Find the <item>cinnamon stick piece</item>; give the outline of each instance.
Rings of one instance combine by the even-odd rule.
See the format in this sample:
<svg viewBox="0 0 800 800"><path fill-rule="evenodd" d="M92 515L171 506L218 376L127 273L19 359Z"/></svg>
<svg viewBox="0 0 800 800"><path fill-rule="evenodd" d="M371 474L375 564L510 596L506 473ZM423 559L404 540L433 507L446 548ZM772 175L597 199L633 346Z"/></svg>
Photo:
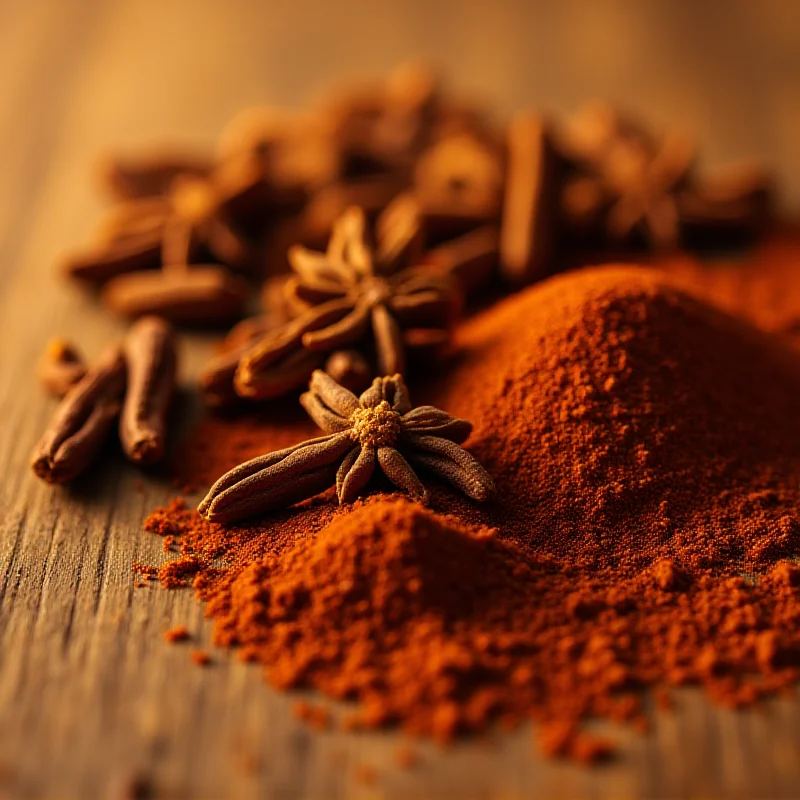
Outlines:
<svg viewBox="0 0 800 800"><path fill-rule="evenodd" d="M124 347L127 365L128 387L120 420L120 438L126 455L131 461L141 464L150 464L160 461L164 457L168 410L175 390L177 371L177 355L175 334L171 326L159 317L143 317L132 326L125 341Z"/></svg>
<svg viewBox="0 0 800 800"><path fill-rule="evenodd" d="M125 386L125 365L122 351L115 345L66 395L57 409L47 429L34 450L32 461L32 469L39 478L53 484L65 483L75 478L94 461L119 411Z"/></svg>
<svg viewBox="0 0 800 800"><path fill-rule="evenodd" d="M103 302L114 311L129 317L137 317L149 314L156 314L176 324L197 325L217 325L228 322L242 316L247 300L247 286L241 279L222 268L212 265L194 265L190 268L169 270L151 270L117 276L105 285L102 296Z"/></svg>
<svg viewBox="0 0 800 800"><path fill-rule="evenodd" d="M508 133L508 166L500 244L500 262L502 272L508 281L516 285L528 284L544 276L551 270L554 242L554 228L557 205L557 158L547 125L541 117L532 112L520 112L511 121Z"/></svg>

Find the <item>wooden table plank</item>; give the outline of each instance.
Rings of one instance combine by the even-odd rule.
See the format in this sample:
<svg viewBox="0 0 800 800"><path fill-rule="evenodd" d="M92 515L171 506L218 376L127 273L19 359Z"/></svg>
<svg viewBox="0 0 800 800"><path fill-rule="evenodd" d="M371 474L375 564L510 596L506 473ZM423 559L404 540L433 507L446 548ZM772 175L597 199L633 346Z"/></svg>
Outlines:
<svg viewBox="0 0 800 800"><path fill-rule="evenodd" d="M30 367L51 334L72 335L92 356L123 328L87 298L53 278L52 266L61 252L87 235L100 204L87 180L95 155L110 145L131 146L165 138L207 146L236 110L257 102L301 105L319 83L338 73L379 73L410 54L429 53L450 67L459 85L497 99L505 109L526 103L568 109L588 95L613 91L665 120L684 104L716 154L762 142L774 144L786 175L800 177L792 114L732 130L744 110L752 114L765 90L787 99L799 80L783 73L795 42L788 35L769 65L769 91L733 63L740 29L733 20L719 26L727 61L691 83L710 58L685 3L647 11L644 4L612 6L498 0L490 4L402 2L376 7L349 0L335 4L194 0L127 2L31 0L0 5L0 141L5 160L0 175L0 508L0 771L0 797L102 798L129 775L147 775L162 797L385 798L660 797L793 797L800 787L800 705L790 701L771 704L767 712L738 715L711 708L697 692L681 695L676 713L656 716L649 736L614 730L623 743L623 757L599 771L546 762L533 750L530 728L441 752L429 744L415 745L422 762L411 772L393 767L396 734L311 733L290 715L293 699L264 687L258 670L220 652L205 671L190 664L187 646L166 646L161 633L173 624L185 624L207 645L202 609L189 592L133 588L131 562L161 560L160 540L140 532L143 516L173 493L161 480L143 476L118 458L68 491L43 486L30 475L27 458L54 405L34 385ZM209 347L198 337L186 342L184 372L188 379ZM705 101L739 68L742 94L725 87L724 101L711 109ZM375 767L379 779L370 787L354 777L359 764ZM724 4L740 22L754 13L743 3ZM658 65L654 72L630 71L639 58ZM687 50L678 64L668 59L685 42Z"/></svg>

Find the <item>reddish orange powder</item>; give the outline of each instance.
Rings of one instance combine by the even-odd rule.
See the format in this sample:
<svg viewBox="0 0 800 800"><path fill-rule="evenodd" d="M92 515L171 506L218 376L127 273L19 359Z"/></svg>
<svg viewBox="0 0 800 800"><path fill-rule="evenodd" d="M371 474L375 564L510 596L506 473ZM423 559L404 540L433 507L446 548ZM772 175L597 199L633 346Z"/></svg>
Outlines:
<svg viewBox="0 0 800 800"><path fill-rule="evenodd" d="M633 721L640 715L639 686L701 682L721 701L736 705L789 685L800 676L800 606L796 581L800 569L781 564L756 587L739 578L696 577L691 584L662 586L661 562L629 579L589 576L552 561L528 556L489 529L471 530L402 499L375 498L340 517L316 537L301 539L282 553L248 565L236 575L198 577L194 585L215 621L215 643L240 648L240 658L265 664L270 682L280 688L314 687L335 698L359 700L358 724L369 727L398 723L408 732L447 741L459 733L481 731L497 719L510 726L531 717L577 732L578 721L589 714ZM574 754L572 744L548 747L553 752ZM761 673L757 682L744 675Z"/></svg>
<svg viewBox="0 0 800 800"><path fill-rule="evenodd" d="M200 666L206 666L211 663L211 659L209 655L205 651L201 650L194 650L190 655L192 661L195 665Z"/></svg>
<svg viewBox="0 0 800 800"><path fill-rule="evenodd" d="M190 636L189 630L184 626L177 626L164 632L164 639L169 643L176 643L188 640Z"/></svg>
<svg viewBox="0 0 800 800"><path fill-rule="evenodd" d="M672 276L700 296L727 310L739 314L765 330L786 336L800 343L800 280L797 273L800 256L800 229L796 227L778 231L758 243L743 257L724 256L702 260L693 254L685 253L660 257L655 263L667 269Z"/></svg>
<svg viewBox="0 0 800 800"><path fill-rule="evenodd" d="M501 495L496 503L478 508L439 486L428 512L402 498L378 496L339 510L328 495L247 526L227 530L207 523L178 503L151 516L147 528L181 543L179 566L162 568L162 582L191 579L215 624L215 643L239 647L241 657L263 664L273 685L314 687L334 697L357 700L357 723L366 726L397 724L410 732L447 740L462 732L480 731L497 721L511 726L530 716L542 723L539 741L547 753L588 760L605 757L610 745L580 732L580 720L595 715L642 724L641 689L699 683L719 702L738 706L791 686L800 676L800 568L789 563L800 547L800 421L794 409L800 392L800 361L781 342L684 294L655 270L607 268L561 276L501 303L462 325L454 360L436 383L411 389L415 403L431 402L476 423L469 447L493 473ZM299 417L265 413L260 421L212 420L200 426L184 461L182 480L205 484L235 462L309 435Z"/></svg>
<svg viewBox="0 0 800 800"><path fill-rule="evenodd" d="M767 335L684 294L655 272L628 267L591 270L560 277L503 303L465 326L461 340L465 355L433 391L438 405L477 423L470 447L493 475L500 491L500 503L481 517L539 553L564 558L573 566L629 572L676 554L684 567L733 571L766 568L778 558L794 555L800 543L800 520L797 514L800 478L800 418L793 409L800 394L800 364L794 351Z"/></svg>
<svg viewBox="0 0 800 800"><path fill-rule="evenodd" d="M319 731L327 730L331 724L331 719L329 711L323 706L310 703L306 701L299 701L294 704L292 711L295 717L305 722L311 727Z"/></svg>

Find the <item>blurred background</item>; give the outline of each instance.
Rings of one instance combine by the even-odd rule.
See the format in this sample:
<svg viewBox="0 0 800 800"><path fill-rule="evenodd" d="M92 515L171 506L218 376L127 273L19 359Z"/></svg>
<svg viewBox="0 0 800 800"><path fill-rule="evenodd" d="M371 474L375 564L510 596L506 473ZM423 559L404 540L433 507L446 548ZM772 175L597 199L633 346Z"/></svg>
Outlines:
<svg viewBox="0 0 800 800"><path fill-rule="evenodd" d="M89 197L88 172L99 149L135 147L145 142L176 141L208 146L237 111L252 105L302 106L336 77L377 76L409 57L426 57L441 65L455 90L483 99L501 115L524 105L555 112L572 112L586 100L599 97L622 102L658 129L675 122L696 135L704 164L764 155L780 172L780 187L786 206L800 210L800 4L794 0L660 0L400 0L376 2L353 0L1 0L0 5L0 132L6 145L0 177L0 203L9 204L15 173L66 170L75 191ZM13 218L25 213L15 197Z"/></svg>

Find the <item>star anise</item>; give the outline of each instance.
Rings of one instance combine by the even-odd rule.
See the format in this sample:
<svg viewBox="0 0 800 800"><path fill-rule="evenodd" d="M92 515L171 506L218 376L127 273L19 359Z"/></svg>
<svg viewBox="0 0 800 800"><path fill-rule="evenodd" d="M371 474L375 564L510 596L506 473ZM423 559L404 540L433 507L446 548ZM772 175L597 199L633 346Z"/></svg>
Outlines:
<svg viewBox="0 0 800 800"><path fill-rule="evenodd" d="M103 284L119 275L146 268L171 267L184 268L192 263L197 251L207 250L219 263L236 268L245 267L250 257L250 247L232 219L231 208L248 196L262 178L246 165L227 165L208 176L182 175L173 178L169 189L163 196L147 197L123 202L113 209L101 225L97 244L84 253L77 254L68 259L64 269L73 277L96 284Z"/></svg>
<svg viewBox="0 0 800 800"><path fill-rule="evenodd" d="M365 350L375 361L377 374L405 373L407 349L431 349L445 344L460 307L460 293L455 280L430 268L410 266L416 262L419 227L416 203L404 196L388 207L377 221L375 247L368 240L364 211L352 207L336 222L325 254L295 246L288 253L295 273L285 286L286 301L297 317L265 338L241 359L234 382L240 396L264 399L302 385L324 355L343 350ZM286 370L286 365L303 365L307 372ZM294 384L287 386L287 374Z"/></svg>
<svg viewBox="0 0 800 800"><path fill-rule="evenodd" d="M228 524L295 503L319 493L335 483L339 503L352 502L365 488L378 469L397 487L425 504L429 494L414 469L445 481L476 501L486 501L494 492L494 482L477 460L458 445L471 434L472 424L431 406L412 408L407 389L400 375L379 378L359 397L345 389L324 372L317 370L312 375L308 392L301 396L301 403L314 421L327 435L249 461L233 469L216 482L197 510L210 521Z"/></svg>
<svg viewBox="0 0 800 800"><path fill-rule="evenodd" d="M126 201L165 196L174 180L181 176L205 178L214 173L213 159L199 153L188 152L183 148L152 146L132 152L108 154L100 158L96 166L97 179L104 194L114 201Z"/></svg>
<svg viewBox="0 0 800 800"><path fill-rule="evenodd" d="M189 263L192 250L199 246L206 248L221 263L233 266L240 266L246 261L248 254L247 244L229 220L223 207L227 199L214 182L208 179L183 176L174 181L161 210L149 210L143 207L144 219L148 217L152 228L161 230L162 262L165 266L182 265ZM136 210L133 206L131 222L142 222L143 217L136 218ZM124 226L117 235L126 235Z"/></svg>
<svg viewBox="0 0 800 800"><path fill-rule="evenodd" d="M642 231L652 246L657 249L675 248L680 242L680 223L676 192L686 183L694 157L694 150L690 141L679 133L668 135L653 154L648 154L635 148L621 148L614 164L610 164L604 179L614 199L606 217L606 228L613 239L625 239L638 229Z"/></svg>
<svg viewBox="0 0 800 800"><path fill-rule="evenodd" d="M572 126L565 143L567 154L578 166L577 174L565 184L562 198L567 217L579 224L591 224L600 221L607 235L616 240L624 240L639 231L655 249L674 248L680 241L680 220L678 206L678 193L688 182L695 155L693 143L679 132L671 132L659 143L634 121L626 118L604 103L588 107Z"/></svg>
<svg viewBox="0 0 800 800"><path fill-rule="evenodd" d="M323 100L322 113L329 121L333 140L341 152L345 175L351 177L355 174L407 169L413 158L428 139L443 104L441 78L429 65L422 62L406 62L394 70L383 80L375 84L334 87Z"/></svg>

